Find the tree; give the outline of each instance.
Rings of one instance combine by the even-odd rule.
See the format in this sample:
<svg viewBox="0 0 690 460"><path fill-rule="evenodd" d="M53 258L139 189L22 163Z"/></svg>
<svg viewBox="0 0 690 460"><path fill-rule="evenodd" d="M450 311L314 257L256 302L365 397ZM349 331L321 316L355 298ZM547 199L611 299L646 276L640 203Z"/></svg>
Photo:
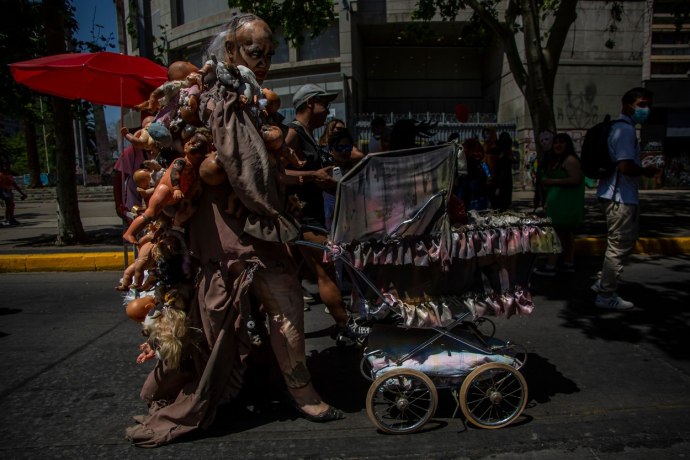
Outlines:
<svg viewBox="0 0 690 460"><path fill-rule="evenodd" d="M262 18L273 30L282 32L286 40L294 46L298 46L304 42L305 30L309 33L310 37L315 37L328 28L335 19L334 6L333 0L228 0L229 8L237 8L241 11L252 13Z"/></svg>
<svg viewBox="0 0 690 460"><path fill-rule="evenodd" d="M57 97L52 97L55 132L57 184L56 188L58 208L58 229L57 244L77 244L85 241L86 236L81 223L76 186L75 157L72 122L72 117L69 100ZM67 49L67 41L75 27L73 11L69 1L61 0L44 0L43 9L45 30L46 50L48 55L64 53Z"/></svg>
<svg viewBox="0 0 690 460"><path fill-rule="evenodd" d="M576 18L576 0L508 0L503 19L498 18L497 7L501 0L418 0L412 18L418 20L430 22L438 12L443 20L455 20L461 10L469 9L475 12L471 23L480 23L489 28L502 44L511 71L516 83L526 99L535 133L545 129L557 130L553 108L553 90L560 57L569 28ZM309 30L312 36L317 35L327 27L334 18L334 2L330 0L312 0L306 1L294 0L229 0L229 6L254 13L263 18L273 27L280 27L287 40L294 44L299 44L305 30ZM524 57L520 52L517 40L522 36L524 47ZM551 24L544 30L547 17Z"/></svg>
<svg viewBox="0 0 690 460"><path fill-rule="evenodd" d="M468 8L472 10L475 18L491 30L502 44L513 78L526 100L530 113L534 132L538 133L545 129L556 131L556 125L553 107L553 91L560 58L567 34L576 17L577 0L508 0L503 18L499 19L496 8L499 0L419 0L413 18L430 21L438 11L443 20L454 20L460 11ZM522 37L524 49L524 57L520 52L518 41ZM545 26L547 17L550 21L550 26Z"/></svg>
<svg viewBox="0 0 690 460"><path fill-rule="evenodd" d="M25 144L20 154L26 154L26 165L30 174L29 188L41 187L40 174L40 165L36 138L36 125L41 116L36 109L38 95L27 88L16 84L10 75L8 65L13 62L32 58L44 54L44 41L40 37L39 31L42 20L40 13L40 8L36 3L24 0L13 2L8 2L0 19L0 66L2 70L2 77L0 81L0 100L2 100L3 116L8 118L22 120L22 128L24 132ZM17 162L17 157L4 159L9 162ZM5 133L2 133L4 143Z"/></svg>

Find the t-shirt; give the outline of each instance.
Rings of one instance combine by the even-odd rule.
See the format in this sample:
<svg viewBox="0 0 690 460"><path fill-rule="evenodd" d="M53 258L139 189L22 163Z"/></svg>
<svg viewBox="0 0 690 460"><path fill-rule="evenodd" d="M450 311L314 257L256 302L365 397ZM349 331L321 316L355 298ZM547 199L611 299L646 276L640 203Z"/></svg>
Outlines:
<svg viewBox="0 0 690 460"><path fill-rule="evenodd" d="M621 114L617 119L623 122L613 123L608 141L608 147L611 160L617 163L623 160L632 160L636 165L641 166L640 147L638 141L634 122L627 115ZM629 205L638 205L640 177L636 176L629 176L621 173L616 169L610 177L600 180L597 189L597 197Z"/></svg>
<svg viewBox="0 0 690 460"><path fill-rule="evenodd" d="M302 223L321 226L325 226L324 204L323 200L322 189L313 183L304 183L303 185L291 187L287 190L291 194L297 194L300 200L306 203L303 209ZM306 163L300 170L305 171L316 171L322 168L320 157L320 147L309 133L307 133L303 126L294 120L288 125L297 132L302 150L305 157Z"/></svg>
<svg viewBox="0 0 690 460"><path fill-rule="evenodd" d="M15 182L13 176L9 174L2 172L0 172L0 189L5 190L12 191Z"/></svg>

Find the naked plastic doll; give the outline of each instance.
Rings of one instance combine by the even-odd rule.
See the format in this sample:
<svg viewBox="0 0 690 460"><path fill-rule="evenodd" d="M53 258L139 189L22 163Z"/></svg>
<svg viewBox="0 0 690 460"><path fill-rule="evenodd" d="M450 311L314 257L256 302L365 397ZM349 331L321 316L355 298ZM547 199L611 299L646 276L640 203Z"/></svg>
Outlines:
<svg viewBox="0 0 690 460"><path fill-rule="evenodd" d="M173 140L170 132L161 122L150 122L144 126L134 134L130 134L128 128L124 127L121 130L122 135L135 147L141 149L151 151L155 153L159 152L161 147L168 147L172 145ZM147 117L146 120L154 117Z"/></svg>
<svg viewBox="0 0 690 460"><path fill-rule="evenodd" d="M132 300L127 304L126 309L126 313L129 318L140 323L143 323L149 311L155 308L155 300L153 296L144 296Z"/></svg>
<svg viewBox="0 0 690 460"><path fill-rule="evenodd" d="M212 142L207 130L197 130L199 131L184 143L184 157L174 160L164 174L149 200L147 208L142 215L137 216L123 235L123 239L133 244L137 243L136 235L149 223L156 219L164 207L177 204L184 196L198 176L198 169L210 149Z"/></svg>
<svg viewBox="0 0 690 460"><path fill-rule="evenodd" d="M275 125L266 124L261 127L261 134L268 151L271 153L274 160L281 163L282 166L290 165L294 168L300 169L306 164L306 160L299 158L295 151L285 144L284 135L282 129ZM287 185L295 185L291 183L285 183L283 178L279 177L279 181Z"/></svg>
<svg viewBox="0 0 690 460"><path fill-rule="evenodd" d="M154 243L149 241L140 245L137 257L134 262L125 269L119 285L115 289L119 291L126 291L131 287L138 289L140 289L144 280L144 274L145 270L151 269L155 263L153 255Z"/></svg>
<svg viewBox="0 0 690 460"><path fill-rule="evenodd" d="M175 61L168 67L168 81L164 83L153 91L150 95L148 100L134 107L138 111L146 111L150 113L155 113L171 101L178 96L180 90L188 83L187 78L191 73L200 71L197 67L190 62L182 61Z"/></svg>
<svg viewBox="0 0 690 460"><path fill-rule="evenodd" d="M153 172L148 169L138 169L133 173L133 178L137 186L137 191L142 198L144 205L141 209L146 209L144 208L148 206L148 202L154 191L155 190L153 178Z"/></svg>
<svg viewBox="0 0 690 460"><path fill-rule="evenodd" d="M128 128L124 127L121 128L121 134L131 143L136 147L148 150L148 146L150 142L150 137L146 129L156 118L152 116L146 116L142 121L142 128L138 130L134 133L130 133Z"/></svg>

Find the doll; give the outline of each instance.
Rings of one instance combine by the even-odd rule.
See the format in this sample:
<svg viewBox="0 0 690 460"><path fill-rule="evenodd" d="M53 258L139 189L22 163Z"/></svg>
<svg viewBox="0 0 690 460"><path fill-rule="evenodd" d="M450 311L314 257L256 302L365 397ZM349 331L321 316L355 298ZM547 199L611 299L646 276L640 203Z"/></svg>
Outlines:
<svg viewBox="0 0 690 460"><path fill-rule="evenodd" d="M169 369L178 369L183 347L189 338L188 321L186 313L185 299L181 291L177 289L171 289L162 295L162 308L150 311L144 319L142 333L148 337L147 341L139 346L141 352L137 359L137 363L142 363L157 356L163 361Z"/></svg>
<svg viewBox="0 0 690 460"><path fill-rule="evenodd" d="M206 129L200 128L184 145L184 157L176 159L167 169L150 198L147 208L142 215L136 216L123 236L123 240L133 243L137 242L136 236L144 227L148 223L154 220L160 214L164 207L177 204L184 196L198 176L198 169L212 145L210 135Z"/></svg>
<svg viewBox="0 0 690 460"><path fill-rule="evenodd" d="M126 309L126 313L129 318L140 323L143 323L147 315L155 306L155 300L153 296L145 296L134 299L127 303Z"/></svg>
<svg viewBox="0 0 690 460"><path fill-rule="evenodd" d="M147 150L158 153L161 147L168 147L172 145L173 141L171 133L162 123L155 121L145 125L133 135L129 133L129 131L125 126L121 130L122 135L135 147L140 149Z"/></svg>
<svg viewBox="0 0 690 460"><path fill-rule="evenodd" d="M133 175L133 178L137 186L137 192L141 195L144 206L140 208L143 211L147 205L150 197L155 189L154 185L153 174L151 170L143 168L135 171Z"/></svg>
<svg viewBox="0 0 690 460"><path fill-rule="evenodd" d="M168 81L164 83L153 91L150 95L148 100L134 107L137 111L146 111L150 113L156 113L163 107L176 98L185 84L191 84L186 78L194 72L198 72L198 68L189 62L183 61L175 61L168 67Z"/></svg>
<svg viewBox="0 0 690 460"><path fill-rule="evenodd" d="M150 270L154 265L155 261L153 255L154 243L150 241L140 244L140 246L136 260L126 268L120 281L120 283L115 289L119 291L127 291L131 286L137 289L141 289L145 270Z"/></svg>

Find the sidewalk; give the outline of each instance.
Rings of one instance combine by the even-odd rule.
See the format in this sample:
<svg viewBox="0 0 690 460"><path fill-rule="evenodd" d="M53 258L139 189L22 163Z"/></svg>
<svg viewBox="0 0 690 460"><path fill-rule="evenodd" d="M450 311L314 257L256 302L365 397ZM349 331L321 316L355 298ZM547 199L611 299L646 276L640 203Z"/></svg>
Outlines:
<svg viewBox="0 0 690 460"><path fill-rule="evenodd" d="M54 245L57 233L55 200L50 198L37 201L18 201L16 214L21 226L0 226L0 272L69 271L122 270L125 264L125 248L120 237L122 230L121 220L116 216L113 203L107 200L80 195L80 216L90 243L82 245L58 247ZM641 191L640 238L636 247L636 253L671 256L690 252L690 190ZM589 189L586 193L585 224L578 234L576 241L576 256L601 256L605 249L605 222L593 191ZM527 211L532 209L532 191L515 191L513 197L513 209ZM132 261L133 255L129 246L128 261Z"/></svg>

